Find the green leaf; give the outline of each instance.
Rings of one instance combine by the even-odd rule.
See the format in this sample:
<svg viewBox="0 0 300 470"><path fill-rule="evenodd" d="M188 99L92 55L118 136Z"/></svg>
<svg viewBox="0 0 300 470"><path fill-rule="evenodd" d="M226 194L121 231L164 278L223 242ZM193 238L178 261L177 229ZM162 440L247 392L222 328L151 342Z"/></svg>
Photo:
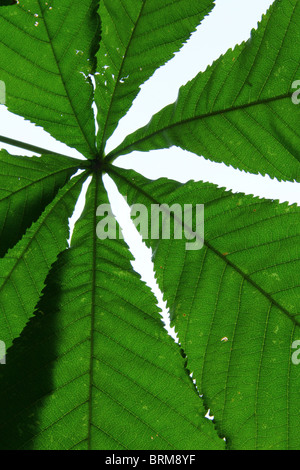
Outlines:
<svg viewBox="0 0 300 470"><path fill-rule="evenodd" d="M6 104L9 110L24 117L49 132L57 139L76 149L87 157L92 158L97 152L95 145L95 122L92 108L93 96L93 85L88 77L95 69L95 56L100 35L99 28L99 19L96 13L99 1L93 0L52 0L48 2L37 0L23 0L17 5L0 9L0 51L1 61L0 80L4 81L6 86Z"/></svg>
<svg viewBox="0 0 300 470"><path fill-rule="evenodd" d="M2 150L0 154L0 257L4 256L8 249L13 247L20 239L33 222L39 217L45 208L54 198L57 192L77 170L78 166L78 160L64 158L56 156L29 157L14 156Z"/></svg>
<svg viewBox="0 0 300 470"><path fill-rule="evenodd" d="M300 410L299 401L300 369L292 363L292 343L300 338L300 287L298 282L300 267L300 239L299 208L295 205L282 204L238 193L234 194L211 184L190 182L185 185L165 179L150 181L132 171L113 169L114 179L130 205L135 203L144 204L150 209L151 204L193 204L204 204L205 216L205 230L204 245L201 250L186 250L187 239L163 239L146 241L153 249L153 260L159 285L169 306L173 325L178 333L181 345L188 358L188 366L197 382L199 390L215 418L215 422L220 435L225 435L230 449L298 449L300 442L299 424Z"/></svg>
<svg viewBox="0 0 300 470"><path fill-rule="evenodd" d="M66 248L69 233L68 220L71 216L83 182L85 175L81 175L74 178L61 189L53 201L46 208L40 217L26 232L22 238L0 261L0 321L1 341L5 342L7 349L12 343L13 339L20 334L34 310L44 286L44 282L49 270L60 252Z"/></svg>
<svg viewBox="0 0 300 470"><path fill-rule="evenodd" d="M76 227L71 248L63 253L51 272L37 315L8 353L7 368L1 375L0 448L67 449L167 449L171 450L205 448L223 449L225 444L217 435L211 422L206 418L202 400L186 370L179 348L162 327L162 323L153 295L133 270L130 263L131 257L124 242L120 240L99 240L96 235L97 222L96 211L98 205L109 203L101 180L95 178L88 191L86 208ZM20 375L15 373L15 367L20 368Z"/></svg>
<svg viewBox="0 0 300 470"><path fill-rule="evenodd" d="M96 76L96 101L99 105L100 112L98 116L99 130L98 140L100 150L104 151L105 143L115 129L120 119L125 115L139 91L139 87L154 73L156 69L173 57L174 53L178 51L203 19L211 10L214 6L214 0L166 0L162 4L161 0L104 0L100 2L99 12L102 23L102 38L98 55L98 72Z"/></svg>
<svg viewBox="0 0 300 470"><path fill-rule="evenodd" d="M179 49L214 5L213 0L125 0L24 1L15 3L9 0L0 2L1 103L5 97L8 110L29 120L90 159L78 162L44 148L37 143L0 136L0 141L43 155L39 158L15 157L0 151L0 449L98 450L300 449L299 417L300 353L299 218L299 207L233 193L204 182L182 184L166 179L151 181L131 171L125 171L109 165L119 155L136 150L146 151L175 145L236 168L285 180L299 180L299 78L300 6L297 0L276 0L249 41L228 52L180 90L178 100L154 116L149 125L131 135L103 161L106 142L137 96L140 86ZM116 230L116 239L100 236L99 206L111 213L101 176L106 170L115 180L130 204L142 202L149 211L153 204L163 204L177 237L152 234L150 240L157 280L167 302L180 343L176 344L165 331L155 297L131 267L132 258L113 216L108 219ZM92 175L84 211L77 224L69 247L68 223L84 181ZM180 221L186 203L190 209L204 203L205 232L196 233L197 246L185 238L197 227L197 219ZM98 136L93 108L98 110ZM181 214L172 215L174 203ZM209 408L213 422L204 416ZM84 172L74 177L76 169Z"/></svg>
<svg viewBox="0 0 300 470"><path fill-rule="evenodd" d="M300 180L300 136L299 132L300 108L292 100L294 82L300 77L300 3L296 0L277 0L263 18L257 31L253 31L248 42L230 50L203 73L199 73L195 78L180 89L178 98L174 104L168 106L154 116L148 125L128 136L122 144L108 156L108 160L112 160L118 156L135 150L146 151L154 149L168 148L174 145L190 151L216 162L223 162L236 168L254 173L267 174L280 180Z"/></svg>

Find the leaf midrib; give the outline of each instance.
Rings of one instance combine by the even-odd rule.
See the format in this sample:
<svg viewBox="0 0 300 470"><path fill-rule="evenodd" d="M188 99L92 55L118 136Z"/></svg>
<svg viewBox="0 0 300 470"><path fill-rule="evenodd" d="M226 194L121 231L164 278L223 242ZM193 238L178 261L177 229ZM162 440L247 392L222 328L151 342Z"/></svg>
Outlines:
<svg viewBox="0 0 300 470"><path fill-rule="evenodd" d="M62 157L67 158L71 160L73 158L69 156L64 154L63 154L47 149L43 148L27 143L20 141L4 136L0 135L0 142L20 148L24 150L26 150L42 155L56 155ZM86 159L84 160L78 159L78 162L81 162L82 165L84 165L86 161ZM78 164L78 169L80 169L80 167Z"/></svg>
<svg viewBox="0 0 300 470"><path fill-rule="evenodd" d="M110 96L110 101L109 106L107 110L106 119L103 131L101 137L101 143L100 147L104 152L104 148L106 141L106 133L110 115L114 101L114 96L115 98L116 91L118 88L120 76L123 69L124 63L127 57L135 32L143 11L146 1L147 0L144 0L141 7L139 14L133 29L131 33L130 38L124 53L118 73L115 87L114 87L113 91Z"/></svg>
<svg viewBox="0 0 300 470"><path fill-rule="evenodd" d="M36 236L42 228L44 225L44 221L50 216L52 212L65 196L67 193L74 189L74 187L82 181L86 176L86 172L84 172L82 176L69 188L67 192L60 195L55 202L49 212L44 218L41 222L32 236L28 239L28 243L26 243L24 248L22 252L18 258L15 261L10 271L5 278L3 282L0 286L0 293L10 278L11 276L16 267L23 258L25 253L33 242L34 241L36 240ZM7 259L6 257L10 252L10 251L14 249L12 248L3 259L3 260ZM26 237L26 233L24 236Z"/></svg>
<svg viewBox="0 0 300 470"><path fill-rule="evenodd" d="M151 139L155 136L180 126L197 121L214 117L229 113L247 109L252 107L259 106L278 101L286 99L291 99L294 93L288 93L263 100L253 102L245 104L238 106L234 106L220 110L210 112L203 114L201 114L184 119L183 120L174 122L166 126L160 128L130 143L123 147L121 143L116 149L111 151L106 157L106 161L110 163L114 161L118 156L125 154L128 150L133 151L133 147L141 144L141 143ZM140 128L130 135L126 137L123 143L131 136L145 128ZM158 114L163 112L166 108L163 108ZM154 115L153 117L158 116Z"/></svg>
<svg viewBox="0 0 300 470"><path fill-rule="evenodd" d="M97 223L97 217L96 217L98 201L99 181L100 176L101 175L97 174L94 176L95 180L95 195L93 213L93 218L92 259L92 281L91 304L91 318L90 341L90 354L89 377L89 389L88 404L89 408L88 425L88 435L87 440L88 450L92 450L91 441L92 416L93 410L92 401L94 381L94 343L95 325L96 303L96 278L97 272L96 268L97 250L97 235L96 231Z"/></svg>
<svg viewBox="0 0 300 470"><path fill-rule="evenodd" d="M67 97L70 105L75 117L82 135L87 144L89 149L91 153L94 157L97 155L97 149L92 147L79 119L78 115L76 112L68 90L67 85L64 79L60 65L55 51L53 45L50 35L46 19L44 15L43 14L43 19L50 46L53 54L53 57L57 66L62 83L66 92ZM43 9L41 5L41 0L37 0L41 11L43 12Z"/></svg>
<svg viewBox="0 0 300 470"><path fill-rule="evenodd" d="M76 171L79 167L75 166L73 167L72 167L61 169L55 172L48 174L45 175L36 180L31 181L26 185L14 191L6 196L2 198L0 198L0 204L7 199L14 197L17 194L22 191L26 191L29 187L33 186L53 177L65 172L67 173L72 170Z"/></svg>

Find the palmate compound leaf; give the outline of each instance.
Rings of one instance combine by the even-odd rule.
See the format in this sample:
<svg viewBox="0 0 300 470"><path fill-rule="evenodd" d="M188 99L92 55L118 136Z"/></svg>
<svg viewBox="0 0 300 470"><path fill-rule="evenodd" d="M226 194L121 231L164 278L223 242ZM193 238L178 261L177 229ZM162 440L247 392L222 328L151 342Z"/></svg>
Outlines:
<svg viewBox="0 0 300 470"><path fill-rule="evenodd" d="M255 173L267 174L280 180L293 180L300 181L300 134L299 130L300 114L299 95L298 91L300 76L300 2L296 0L277 0L263 18L257 31L253 31L249 41L229 51L215 62L203 73L199 73L195 78L180 89L178 98L174 104L168 106L154 116L147 126L138 130L126 138L122 144L106 157L111 161L116 157L135 150L144 151L155 149L168 148L174 145L190 151L216 162L223 162L236 168Z"/></svg>
<svg viewBox="0 0 300 470"><path fill-rule="evenodd" d="M136 276L130 273L130 260L122 242L95 242L96 189L94 185L89 194L85 213L78 225L72 248L64 252L49 277L38 312L9 351L7 367L1 369L1 448L147 448L224 448L224 443L203 415L203 405L178 354L178 348L163 331L154 302ZM291 362L291 343L298 338L298 257L293 209L241 196L225 195L211 185L201 185L201 201L210 209L208 239L202 251L188 252L179 240L155 242L155 265L160 284L168 300L181 342L188 355L188 365L215 416L219 436L225 435L230 448L299 448L298 420L299 370ZM293 107L294 119L291 123L287 98L291 99L291 80L299 71L299 5L297 1L277 0L250 43L228 53L203 74L182 89L177 106L167 108L157 116L172 125L163 130L155 118L142 136L143 144L133 142L131 136L109 159L133 149L148 150L177 144L213 159L220 150L227 164L285 179L299 178L299 137L294 126L299 108ZM97 2L24 1L17 6L0 8L0 49L2 61L0 79L7 83L7 108L26 117L90 158L97 154L92 110L93 90L87 75L95 70L94 56L99 36ZM10 273L0 286L0 308L10 316L0 333L13 329L7 343L20 333L34 309L51 265L66 245L66 222L83 180L74 189L75 179L64 187L20 241L0 262L1 274ZM99 134L105 131L103 144L131 103L146 76L123 75L131 51L127 41L116 68L119 82L106 84L114 95L107 109L107 101L98 99L98 112L107 116ZM164 182L159 189L150 184L150 200L145 189L149 182L143 179L137 193L148 204L157 192L165 204L170 190L192 204L195 184L180 189L176 183ZM137 41L143 60L151 59L153 70L167 60L186 38L177 38L177 28L171 28L176 37L172 49L164 43L158 64L144 45L155 37L144 22L146 34ZM176 119L190 120L190 111L194 107L202 112L200 125L207 147L192 137L197 120L185 130ZM229 238L225 234L228 215L234 229ZM135 58L134 48L130 69L144 68ZM251 217L261 209L261 218L248 227ZM232 83L242 79L236 95L232 93ZM133 187L122 174L121 187ZM100 61L109 79L114 73ZM154 124L159 126L148 142L148 136ZM104 18L103 30L107 35L108 18ZM169 1L173 7L190 3ZM107 9L120 3L103 2ZM283 229L281 223L286 217L289 221ZM157 3L143 2L143 8ZM18 314L23 308L25 314L23 320ZM137 2L126 2L133 9Z"/></svg>
<svg viewBox="0 0 300 470"><path fill-rule="evenodd" d="M22 238L13 248L9 249L5 256L0 261L0 324L1 340L5 343L7 348L11 345L13 340L19 335L32 315L39 298L44 287L44 283L51 266L56 260L58 254L66 248L69 231L68 220L72 214L83 182L86 177L85 173L71 179L58 193L54 199L46 208L38 220L31 225Z"/></svg>
<svg viewBox="0 0 300 470"><path fill-rule="evenodd" d="M103 151L107 140L112 134L121 118L125 115L139 91L139 86L145 82L155 71L159 67L170 60L214 6L213 0L143 0L101 0L99 7L99 13L102 24L102 35L99 52L96 57L98 61L96 79L97 84L95 98L99 108L98 118L99 130L98 138L99 148Z"/></svg>
<svg viewBox="0 0 300 470"><path fill-rule="evenodd" d="M5 83L6 93L6 105L11 112L21 115L32 122L42 127L57 139L76 149L88 158L92 158L97 152L95 142L95 125L92 107L93 99L93 86L88 76L95 71L95 54L100 40L100 21L96 12L99 2L95 0L52 0L48 2L43 0L23 0L14 5L0 8L0 55L1 59L0 80Z"/></svg>
<svg viewBox="0 0 300 470"><path fill-rule="evenodd" d="M54 198L57 192L78 169L78 160L63 158L57 155L45 155L31 158L11 155L4 150L0 151L0 257L4 256L8 249L13 247L31 225L41 214L45 208Z"/></svg>
<svg viewBox="0 0 300 470"><path fill-rule="evenodd" d="M203 404L186 369L179 348L163 329L160 315L153 295L132 268L128 248L122 240L98 240L96 233L98 219L96 215L97 206L109 203L101 180L98 175L93 180L88 190L85 210L77 223L70 248L62 253L51 272L35 318L30 322L8 355L8 364L1 370L0 447L6 449L113 449L224 449L225 443L217 434L212 423L206 418Z"/></svg>
<svg viewBox="0 0 300 470"><path fill-rule="evenodd" d="M300 212L297 206L232 193L208 183L194 182L182 184L166 179L151 181L132 171L111 168L110 172L123 195L127 196L129 206L135 203L144 204L150 212L150 204L193 204L204 204L205 218L205 232L203 249L191 251L186 249L186 239L163 239L146 241L153 249L153 259L158 282L170 309L172 322L178 332L181 345L188 358L187 366L196 380L199 391L204 397L206 406L210 408L220 435L225 435L230 449L299 449L300 441L299 421L300 417L300 366L293 362L293 343L300 340L300 287L299 282L300 260Z"/></svg>

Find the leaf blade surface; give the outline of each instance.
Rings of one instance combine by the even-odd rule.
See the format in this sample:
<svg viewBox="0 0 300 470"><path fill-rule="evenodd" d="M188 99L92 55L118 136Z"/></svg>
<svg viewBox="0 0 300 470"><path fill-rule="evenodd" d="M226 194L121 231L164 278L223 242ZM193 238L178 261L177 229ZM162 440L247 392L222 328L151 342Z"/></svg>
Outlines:
<svg viewBox="0 0 300 470"><path fill-rule="evenodd" d="M144 204L149 208L153 203L176 204L205 204L205 232L204 245L201 250L190 251L186 249L186 239L145 240L153 250L153 258L157 280L169 307L172 323L178 333L180 342L188 358L188 365L207 406L215 417L215 423L220 434L225 436L230 449L299 449L298 423L300 412L298 401L300 374L299 367L292 361L293 345L300 337L300 291L298 275L300 265L299 246L299 208L224 190L208 183L194 182L182 184L165 179L151 181L132 171L115 169L113 178L130 205L135 203Z"/></svg>

